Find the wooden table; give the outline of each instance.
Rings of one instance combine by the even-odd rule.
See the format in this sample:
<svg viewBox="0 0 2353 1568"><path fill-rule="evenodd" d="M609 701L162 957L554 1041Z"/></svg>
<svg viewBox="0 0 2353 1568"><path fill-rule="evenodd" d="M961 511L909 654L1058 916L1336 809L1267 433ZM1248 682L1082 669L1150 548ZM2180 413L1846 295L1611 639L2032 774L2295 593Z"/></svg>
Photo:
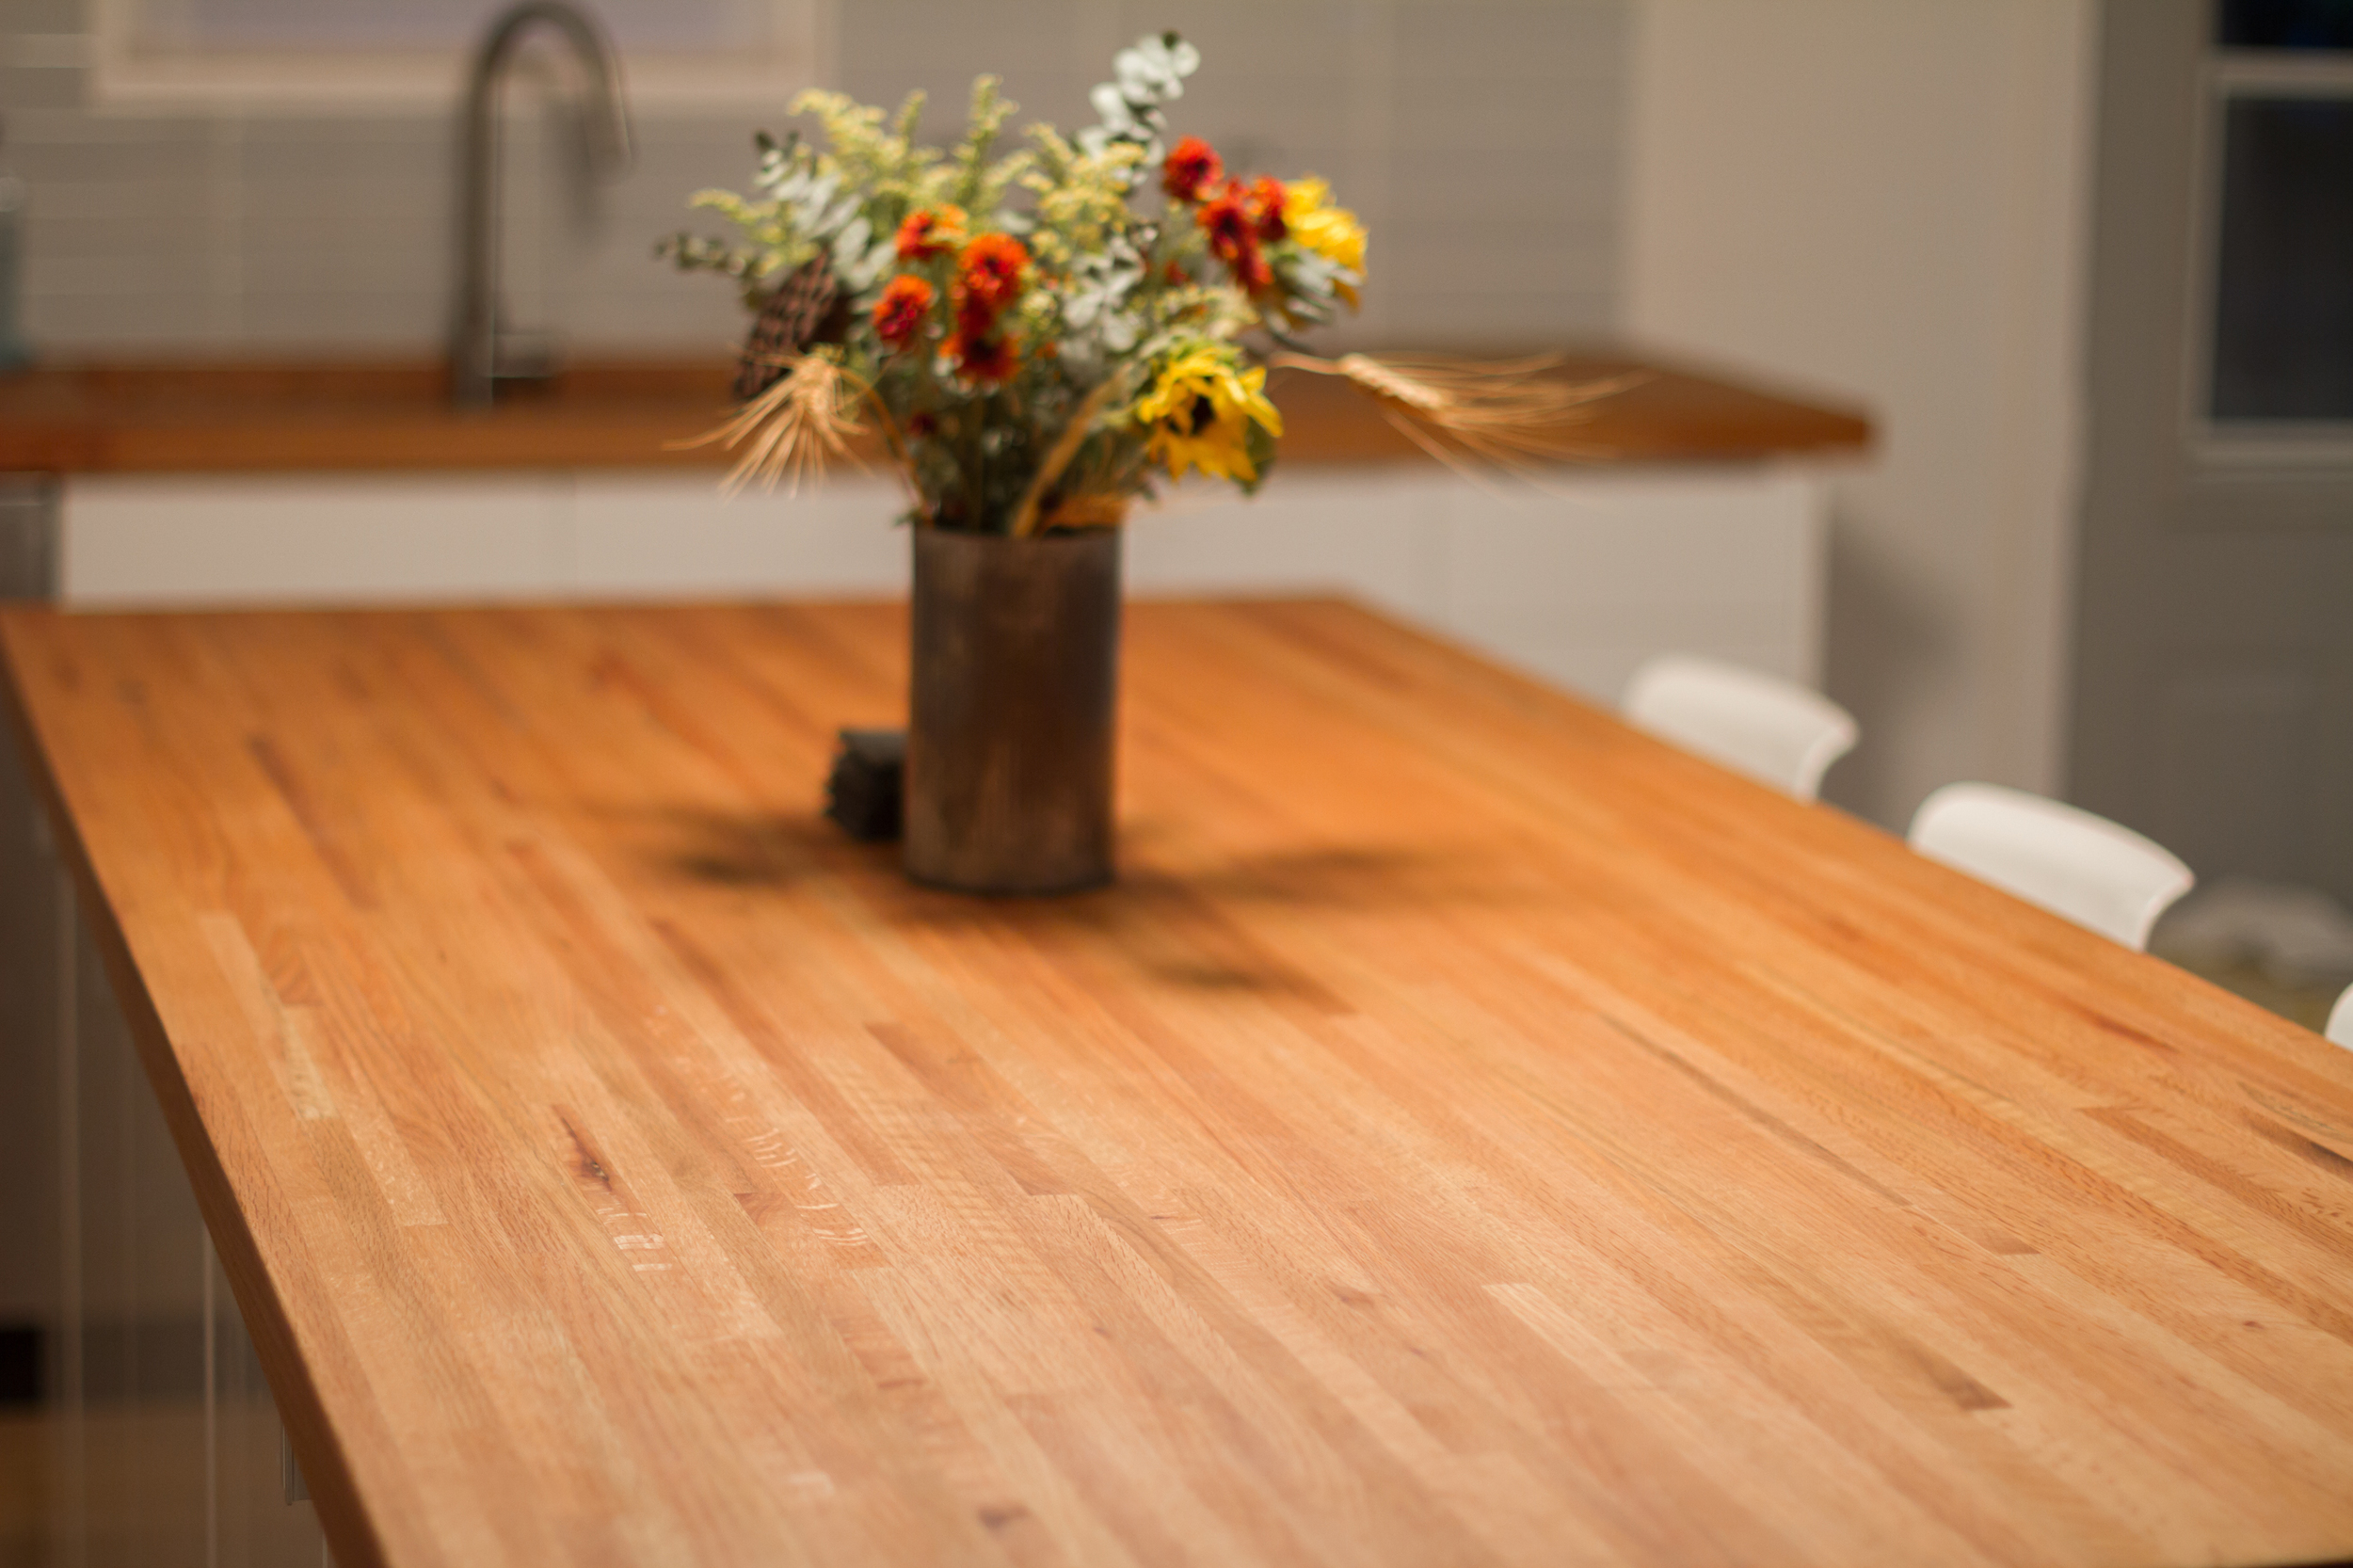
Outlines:
<svg viewBox="0 0 2353 1568"><path fill-rule="evenodd" d="M116 977L344 1568L588 1564L2132 1564L2297 1561L2353 1555L2353 1053L1943 869L1834 811L1794 804L1626 730L1612 719L1340 604L1138 605L1127 645L1124 884L1063 902L985 903L918 890L813 814L832 727L898 712L903 614L867 605L122 617L10 611L0 642L94 889Z"/></svg>

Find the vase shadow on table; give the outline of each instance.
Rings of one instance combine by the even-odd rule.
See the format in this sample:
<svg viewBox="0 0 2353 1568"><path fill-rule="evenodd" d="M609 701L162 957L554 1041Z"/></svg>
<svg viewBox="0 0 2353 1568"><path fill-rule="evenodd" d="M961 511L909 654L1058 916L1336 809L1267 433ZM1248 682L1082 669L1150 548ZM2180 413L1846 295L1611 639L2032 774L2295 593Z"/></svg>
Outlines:
<svg viewBox="0 0 2353 1568"><path fill-rule="evenodd" d="M819 872L839 873L867 864L896 867L899 847L894 843L861 843L847 839L837 826L816 815L742 813L680 808L654 812L669 841L655 853L656 862L673 874L694 882L744 888L782 888Z"/></svg>
<svg viewBox="0 0 2353 1568"><path fill-rule="evenodd" d="M1106 904L1149 904L1176 898L1366 909L1386 905L1499 905L1524 901L1526 886L1499 873L1504 864L1490 846L1468 843L1418 847L1335 845L1248 855L1180 867L1154 863L1149 853L1160 837L1148 823L1122 824L1123 870L1112 884L1074 893L1037 895L965 894L904 884L911 917L928 923L1053 921L1083 907L1088 924L1099 924ZM856 842L815 813L743 813L679 808L652 813L673 838L657 857L671 872L694 881L738 887L785 886L813 873L880 871L900 874L897 842Z"/></svg>
<svg viewBox="0 0 2353 1568"><path fill-rule="evenodd" d="M816 814L743 813L680 808L655 813L664 832L653 858L660 873L714 887L781 891L814 875L842 879L903 926L935 933L981 928L1016 934L1045 946L1079 944L1115 955L1163 984L1205 990L1292 993L1317 1000L1323 990L1248 928L1251 914L1298 910L1369 915L1401 909L1429 912L1522 905L1536 895L1497 844L1471 842L1411 846L1331 844L1186 862L1156 854L1170 837L1148 819L1122 824L1124 868L1114 883L1083 892L1037 896L986 896L943 891L913 884L900 871L898 843L855 842Z"/></svg>

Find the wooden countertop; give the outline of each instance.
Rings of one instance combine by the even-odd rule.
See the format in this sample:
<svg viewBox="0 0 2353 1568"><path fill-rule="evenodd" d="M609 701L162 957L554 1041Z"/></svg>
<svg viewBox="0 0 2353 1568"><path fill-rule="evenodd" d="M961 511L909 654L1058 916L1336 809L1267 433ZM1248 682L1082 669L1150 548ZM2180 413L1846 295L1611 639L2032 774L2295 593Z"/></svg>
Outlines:
<svg viewBox="0 0 2353 1568"><path fill-rule="evenodd" d="M600 1564L2148 1564L2291 1562L2353 1556L2353 1053L1943 868L1836 811L1796 804L1628 730L1612 718L1347 606L1287 603L1136 605L1125 664L1124 883L1072 900L993 903L920 890L814 815L831 728L900 711L904 611L868 604L129 616L8 611L0 638L122 996L344 1568Z"/></svg>
<svg viewBox="0 0 2353 1568"><path fill-rule="evenodd" d="M550 386L521 391L489 412L462 413L447 406L443 370L434 364L70 364L0 376L0 472L187 472L411 469L715 467L730 460L714 448L677 450L671 444L712 429L725 409L728 367L714 361L583 364ZM1565 373L1583 378L1643 370L1650 378L1606 405L1578 433L1601 461L1740 461L1778 456L1853 454L1869 445L1871 429L1865 418L1685 369L1605 353L1582 354ZM1432 461L1379 417L1368 400L1336 378L1282 372L1273 391L1291 428L1283 449L1286 463Z"/></svg>

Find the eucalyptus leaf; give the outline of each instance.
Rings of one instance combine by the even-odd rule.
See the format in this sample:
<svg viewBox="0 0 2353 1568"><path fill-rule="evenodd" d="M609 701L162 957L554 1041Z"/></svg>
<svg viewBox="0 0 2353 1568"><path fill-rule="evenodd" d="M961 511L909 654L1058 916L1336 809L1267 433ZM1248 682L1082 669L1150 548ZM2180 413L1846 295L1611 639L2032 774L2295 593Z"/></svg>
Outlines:
<svg viewBox="0 0 2353 1568"><path fill-rule="evenodd" d="M1124 136L1140 128L1130 108L1128 99L1116 84L1099 84L1090 91L1090 102L1100 119L1102 130L1113 136Z"/></svg>

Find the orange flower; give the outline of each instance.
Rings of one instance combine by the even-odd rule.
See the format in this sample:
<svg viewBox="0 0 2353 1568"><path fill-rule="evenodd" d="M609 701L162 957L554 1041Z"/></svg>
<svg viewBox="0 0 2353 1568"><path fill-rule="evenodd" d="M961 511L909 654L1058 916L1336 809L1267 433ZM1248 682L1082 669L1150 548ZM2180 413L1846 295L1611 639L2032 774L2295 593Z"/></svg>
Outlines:
<svg viewBox="0 0 2353 1568"><path fill-rule="evenodd" d="M1170 197L1179 201L1193 202L1202 200L1204 193L1214 188L1225 171L1220 156L1200 137L1188 136L1179 140L1163 162L1163 187Z"/></svg>
<svg viewBox="0 0 2353 1568"><path fill-rule="evenodd" d="M965 243L967 235L967 214L954 204L943 204L939 209L920 209L908 216L899 229L896 243L897 257L903 261L927 260L945 254Z"/></svg>
<svg viewBox="0 0 2353 1568"><path fill-rule="evenodd" d="M947 350L963 373L976 382L994 384L1009 379L1016 368L1016 357L1011 339L1000 336L975 337L960 329L950 341Z"/></svg>
<svg viewBox="0 0 2353 1568"><path fill-rule="evenodd" d="M1030 257L1022 242L1009 235L989 232L970 240L959 257L959 312L969 304L992 318L1018 298Z"/></svg>
<svg viewBox="0 0 2353 1568"><path fill-rule="evenodd" d="M1251 184L1249 197L1250 204L1256 216L1257 238L1268 243L1279 242L1287 236L1288 228L1283 215L1287 193L1282 182L1271 176L1260 176Z"/></svg>
<svg viewBox="0 0 2353 1568"><path fill-rule="evenodd" d="M922 278L904 274L894 277L873 307L872 319L877 337L893 348L903 347L915 337L936 296L933 285Z"/></svg>

